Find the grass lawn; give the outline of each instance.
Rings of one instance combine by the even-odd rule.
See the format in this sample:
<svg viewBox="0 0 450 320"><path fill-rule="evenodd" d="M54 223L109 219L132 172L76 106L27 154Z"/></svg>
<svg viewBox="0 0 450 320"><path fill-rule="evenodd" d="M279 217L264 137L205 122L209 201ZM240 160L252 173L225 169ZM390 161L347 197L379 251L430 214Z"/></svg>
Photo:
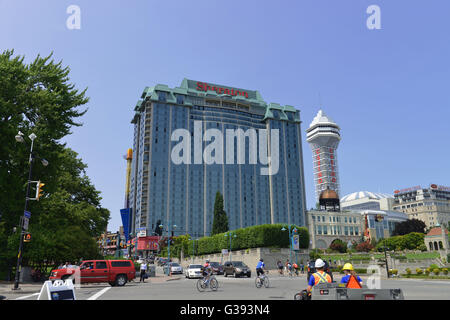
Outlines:
<svg viewBox="0 0 450 320"><path fill-rule="evenodd" d="M423 252L421 253L407 253L404 255L408 258L406 259L414 259L418 260L427 259L439 258L440 256L439 252Z"/></svg>

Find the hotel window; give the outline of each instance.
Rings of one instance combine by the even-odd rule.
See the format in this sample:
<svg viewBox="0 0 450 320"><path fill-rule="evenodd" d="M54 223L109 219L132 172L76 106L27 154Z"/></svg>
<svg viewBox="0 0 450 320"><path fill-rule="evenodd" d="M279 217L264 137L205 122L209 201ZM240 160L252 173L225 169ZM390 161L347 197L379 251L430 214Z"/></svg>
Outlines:
<svg viewBox="0 0 450 320"><path fill-rule="evenodd" d="M158 92L158 100L161 101L166 101L166 93L164 92Z"/></svg>
<svg viewBox="0 0 450 320"><path fill-rule="evenodd" d="M176 95L177 103L178 104L184 104L184 96L182 95Z"/></svg>
<svg viewBox="0 0 450 320"><path fill-rule="evenodd" d="M344 234L347 235L348 235L348 227L346 226L344 226Z"/></svg>

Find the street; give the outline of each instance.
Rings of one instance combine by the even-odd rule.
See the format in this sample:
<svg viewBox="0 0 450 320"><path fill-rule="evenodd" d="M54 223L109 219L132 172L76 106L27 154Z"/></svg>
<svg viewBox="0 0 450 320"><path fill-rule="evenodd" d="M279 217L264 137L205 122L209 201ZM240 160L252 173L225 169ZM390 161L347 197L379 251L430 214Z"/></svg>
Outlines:
<svg viewBox="0 0 450 320"><path fill-rule="evenodd" d="M75 291L77 300L195 300L199 301L204 300L293 300L293 296L306 287L306 275L290 278L269 273L270 288L256 288L254 275L250 278L236 278L220 276L215 276L219 282L219 288L215 293L208 288L203 292L199 292L196 287L197 279L187 279L183 276L173 276L169 279L151 278L147 279L145 283L139 283L137 278L134 282L127 283L124 287L112 287L107 284L97 284L83 285ZM450 281L407 279L381 280L381 288L402 288L406 300L450 300ZM9 299L36 300L38 292L25 294L3 294ZM363 281L367 281L367 277L362 276ZM337 276L335 280L339 280L341 276Z"/></svg>

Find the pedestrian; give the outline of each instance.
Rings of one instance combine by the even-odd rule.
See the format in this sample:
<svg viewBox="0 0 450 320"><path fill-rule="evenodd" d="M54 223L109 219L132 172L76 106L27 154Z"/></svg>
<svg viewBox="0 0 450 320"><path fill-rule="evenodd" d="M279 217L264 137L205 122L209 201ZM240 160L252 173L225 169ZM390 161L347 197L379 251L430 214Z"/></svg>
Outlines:
<svg viewBox="0 0 450 320"><path fill-rule="evenodd" d="M279 270L279 272L282 276L283 274L283 265L281 261L282 260L278 260L277 262L277 266Z"/></svg>
<svg viewBox="0 0 450 320"><path fill-rule="evenodd" d="M301 273L304 274L304 265L302 260L300 264Z"/></svg>
<svg viewBox="0 0 450 320"><path fill-rule="evenodd" d="M146 274L147 270L147 265L146 261L143 261L143 262L140 267L140 282L144 282L145 283Z"/></svg>

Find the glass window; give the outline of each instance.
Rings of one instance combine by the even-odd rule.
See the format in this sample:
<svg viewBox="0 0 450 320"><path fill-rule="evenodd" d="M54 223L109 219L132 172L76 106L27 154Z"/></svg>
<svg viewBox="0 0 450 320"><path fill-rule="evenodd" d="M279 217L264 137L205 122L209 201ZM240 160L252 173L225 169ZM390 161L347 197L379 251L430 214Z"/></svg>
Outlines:
<svg viewBox="0 0 450 320"><path fill-rule="evenodd" d="M96 269L107 269L107 266L106 261L97 261L96 264Z"/></svg>
<svg viewBox="0 0 450 320"><path fill-rule="evenodd" d="M111 266L114 267L127 267L131 266L130 261L111 261Z"/></svg>
<svg viewBox="0 0 450 320"><path fill-rule="evenodd" d="M158 92L158 97L159 101L166 101L166 93L164 92Z"/></svg>

